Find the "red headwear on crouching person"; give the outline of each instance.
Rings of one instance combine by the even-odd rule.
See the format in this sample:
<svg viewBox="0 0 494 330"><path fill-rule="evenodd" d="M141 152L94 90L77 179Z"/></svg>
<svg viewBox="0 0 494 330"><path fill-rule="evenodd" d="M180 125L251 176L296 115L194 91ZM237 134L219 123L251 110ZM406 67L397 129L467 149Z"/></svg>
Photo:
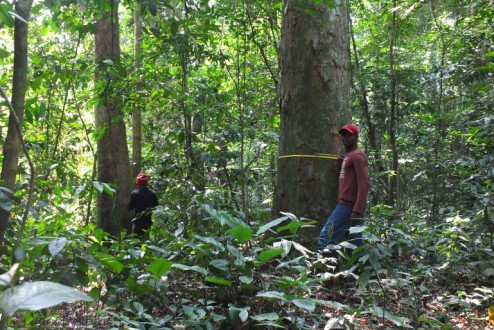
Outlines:
<svg viewBox="0 0 494 330"><path fill-rule="evenodd" d="M136 181L136 185L140 187L144 187L147 186L149 179L147 175L148 174L143 173L139 173L137 176Z"/></svg>

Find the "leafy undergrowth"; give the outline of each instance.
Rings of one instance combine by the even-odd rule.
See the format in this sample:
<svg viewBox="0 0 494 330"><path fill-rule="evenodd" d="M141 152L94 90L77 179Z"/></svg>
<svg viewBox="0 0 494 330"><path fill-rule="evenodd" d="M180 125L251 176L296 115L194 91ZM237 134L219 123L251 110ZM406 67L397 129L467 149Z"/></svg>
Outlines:
<svg viewBox="0 0 494 330"><path fill-rule="evenodd" d="M328 304L320 304L313 310L297 307L282 301L278 301L268 304L254 295L246 296L237 290L205 285L193 277L182 277L170 279L166 289L154 295L143 295L136 301L126 303L123 296L119 306L105 307L101 301L95 304L64 305L48 312L45 321L37 324L36 328L51 327L59 327L65 329L239 329L404 329L494 329L488 322L488 305L494 303L493 289L470 283L461 294L446 294L456 290L447 282L438 281L432 278L423 278L416 282L407 280L407 285L400 286L397 280L380 279L381 284L376 280L371 280L366 289L361 290L354 276L339 276L333 277L331 273L321 273L313 276L314 286L308 291L304 292L304 296L315 301L326 301ZM221 316L232 315L231 305L234 301L236 306L249 306L249 314L264 314L269 310L284 316L285 320L274 319L272 324L257 325L251 320L243 322L237 317L230 320ZM428 294L410 291L411 286L418 288ZM22 324L22 319L18 319L18 323ZM199 291L204 296L198 297ZM271 277L268 272L264 276Z"/></svg>
<svg viewBox="0 0 494 330"><path fill-rule="evenodd" d="M39 311L19 311L13 315L10 324L13 328L109 329L489 329L494 321L494 313L489 321L489 308L494 306L494 256L490 235L473 235L471 222L455 221L425 232L423 222L409 223L406 231L398 227L381 227L379 219L368 221L368 227L354 227L351 231L363 231L366 244L360 249L345 241L335 251L334 258L325 258L308 250L293 239L299 229L314 223L300 220L290 214L262 225L247 224L239 216L199 204L203 212L205 226L200 233L184 235L183 228L154 227L149 241L142 242L132 239L111 240L105 233L91 227L56 237L39 237L24 244L20 269L22 282L39 281L54 281L76 288L92 298L93 302L68 303ZM294 235L289 237L279 234L288 231Z"/></svg>

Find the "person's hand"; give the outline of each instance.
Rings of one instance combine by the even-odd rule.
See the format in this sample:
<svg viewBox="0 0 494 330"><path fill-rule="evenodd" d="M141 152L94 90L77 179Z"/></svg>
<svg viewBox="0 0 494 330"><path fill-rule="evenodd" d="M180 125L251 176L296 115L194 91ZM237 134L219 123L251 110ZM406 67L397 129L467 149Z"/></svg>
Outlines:
<svg viewBox="0 0 494 330"><path fill-rule="evenodd" d="M362 215L360 213L353 211L352 210L351 217L352 226L357 226L359 225L362 218Z"/></svg>

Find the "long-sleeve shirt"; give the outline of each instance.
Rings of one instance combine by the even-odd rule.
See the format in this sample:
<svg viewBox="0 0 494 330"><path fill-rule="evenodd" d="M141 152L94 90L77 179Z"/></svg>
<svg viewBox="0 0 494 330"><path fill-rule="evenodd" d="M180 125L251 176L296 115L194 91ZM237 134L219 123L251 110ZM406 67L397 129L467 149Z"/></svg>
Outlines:
<svg viewBox="0 0 494 330"><path fill-rule="evenodd" d="M158 205L158 201L156 193L146 187L140 187L134 190L131 195L130 200L128 204L128 209L129 211L133 209L135 210L135 215L140 219L144 219L151 220L151 212L150 212L152 208Z"/></svg>
<svg viewBox="0 0 494 330"><path fill-rule="evenodd" d="M353 207L353 211L362 214L365 208L368 193L370 185L369 180L367 162L366 157L362 150L358 148L347 153L343 161L340 173L339 182L338 202Z"/></svg>

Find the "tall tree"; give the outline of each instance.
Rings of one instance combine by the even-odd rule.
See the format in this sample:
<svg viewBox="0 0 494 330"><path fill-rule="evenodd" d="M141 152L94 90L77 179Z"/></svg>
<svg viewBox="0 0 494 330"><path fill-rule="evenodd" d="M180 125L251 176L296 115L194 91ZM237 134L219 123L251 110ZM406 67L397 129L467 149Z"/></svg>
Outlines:
<svg viewBox="0 0 494 330"><path fill-rule="evenodd" d="M17 15L23 19L16 18L14 29L14 62L12 86L12 94L11 103L14 111L10 113L9 118L8 130L3 149L3 159L1 177L4 186L14 192L20 151L22 134L21 130L24 114L24 108L25 96L27 88L28 60L28 26L27 22L30 16L33 0L20 0L15 2L15 10ZM1 253L9 218L10 212L0 207L0 251Z"/></svg>
<svg viewBox="0 0 494 330"><path fill-rule="evenodd" d="M280 211L288 212L317 221L319 226L303 230L301 240L307 247L315 249L319 230L335 206L337 197L338 166L336 160L315 157L319 154L339 154L340 146L338 131L343 124L351 120L350 95L348 18L346 1L335 1L334 7L330 8L323 4L316 4L306 1L302 10L299 0L288 0L284 1L280 58L281 72L281 126L279 151L280 157L291 156L279 160L277 178L273 203L272 215L277 216Z"/></svg>
<svg viewBox="0 0 494 330"><path fill-rule="evenodd" d="M132 124L132 173L136 177L141 170L142 156L142 107L137 103L133 109ZM136 6L134 10L134 59L137 70L140 70L142 63L142 49L143 27L143 22L140 11L140 6ZM142 84L138 80L138 89L142 88Z"/></svg>
<svg viewBox="0 0 494 330"><path fill-rule="evenodd" d="M97 225L116 237L122 229L130 230L130 220L131 216L126 207L132 187L132 181L125 125L121 108L120 94L116 89L120 74L118 69L120 60L119 26L118 15L118 1L110 0L102 5L97 15L98 16L94 42L95 56L97 63L97 69L95 73L95 81L98 103L95 109L95 115L96 129L98 133L97 156L97 178L100 183L111 185L116 189L115 194L109 194L106 188L98 197L97 202Z"/></svg>

